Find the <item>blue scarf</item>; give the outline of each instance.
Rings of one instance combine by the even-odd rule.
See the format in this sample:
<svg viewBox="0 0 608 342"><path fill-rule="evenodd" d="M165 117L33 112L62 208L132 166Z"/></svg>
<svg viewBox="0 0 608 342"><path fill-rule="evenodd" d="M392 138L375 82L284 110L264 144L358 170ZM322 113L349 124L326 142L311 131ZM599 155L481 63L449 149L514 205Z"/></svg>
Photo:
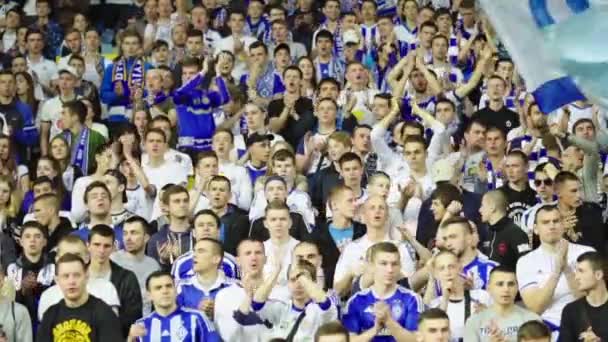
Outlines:
<svg viewBox="0 0 608 342"><path fill-rule="evenodd" d="M75 144L72 143L72 135L71 131L67 130L64 135L67 141L69 146L71 146L71 164L79 167L82 171L84 175L88 175L89 139L90 133L90 129L86 127L83 127L78 136Z"/></svg>
<svg viewBox="0 0 608 342"><path fill-rule="evenodd" d="M267 98L271 98L274 94L275 77L274 68L270 65L268 65L265 72L258 78L257 82L256 87L259 93L260 97Z"/></svg>
<svg viewBox="0 0 608 342"><path fill-rule="evenodd" d="M144 60L140 58L136 58L131 67L128 71L127 62L124 56L114 63L113 74L113 83L122 82L125 96L129 97L130 93L130 89L133 87L138 88L142 88L144 83L144 69L145 67Z"/></svg>

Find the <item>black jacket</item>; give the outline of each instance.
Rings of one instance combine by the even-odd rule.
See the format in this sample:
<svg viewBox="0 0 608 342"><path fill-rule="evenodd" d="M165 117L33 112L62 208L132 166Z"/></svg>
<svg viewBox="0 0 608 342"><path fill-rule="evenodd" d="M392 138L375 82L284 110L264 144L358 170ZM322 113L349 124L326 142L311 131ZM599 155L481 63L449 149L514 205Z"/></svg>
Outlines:
<svg viewBox="0 0 608 342"><path fill-rule="evenodd" d="M304 221L302 217L299 213L290 212L290 216L292 221L292 225L289 230L289 234L295 239L300 241L309 240L310 238L310 234ZM249 237L261 241L265 241L269 239L270 235L268 230L264 224L264 217L255 220L252 225L249 233Z"/></svg>
<svg viewBox="0 0 608 342"><path fill-rule="evenodd" d="M54 259L55 252L54 250L57 246L58 242L65 236L68 235L74 231L74 229L69 219L64 217L59 217L60 221L58 225L49 236L47 242L45 249L48 253L49 252L53 251L51 255L52 259Z"/></svg>
<svg viewBox="0 0 608 342"><path fill-rule="evenodd" d="M336 245L329 231L330 221L319 223L312 234L313 241L317 243L323 257L322 265L325 275L326 288L333 288L333 281L336 265L340 255L340 251ZM355 221L353 221L353 240L360 238L366 233L366 225Z"/></svg>
<svg viewBox="0 0 608 342"><path fill-rule="evenodd" d="M580 233L583 235L576 241L572 241L572 242L592 247L597 251L603 255L606 255L606 225L603 220L601 207L595 203L585 202L576 209L575 214L577 218L577 223L575 227L575 231Z"/></svg>
<svg viewBox="0 0 608 342"><path fill-rule="evenodd" d="M325 217L326 202L329 196L330 191L336 186L342 183L340 176L333 163L327 167L316 171L312 176L313 182L312 180L309 192L313 206L319 210L319 217ZM327 159L327 156L323 157Z"/></svg>
<svg viewBox="0 0 608 342"><path fill-rule="evenodd" d="M239 243L244 239L248 237L250 227L247 212L229 203L229 207L227 213L221 217L221 223L224 228L224 237L223 246L225 251L233 255L236 255L236 250Z"/></svg>
<svg viewBox="0 0 608 342"><path fill-rule="evenodd" d="M486 244L486 253L490 259L515 270L517 261L522 255L530 251L529 241L526 233L510 219L506 215L495 224L489 226L490 240Z"/></svg>
<svg viewBox="0 0 608 342"><path fill-rule="evenodd" d="M142 317L142 299L141 292L136 275L131 271L126 269L111 261L110 260L111 272L110 282L115 286L120 301L119 316L121 324L122 333L124 337L127 337L130 327L138 319Z"/></svg>

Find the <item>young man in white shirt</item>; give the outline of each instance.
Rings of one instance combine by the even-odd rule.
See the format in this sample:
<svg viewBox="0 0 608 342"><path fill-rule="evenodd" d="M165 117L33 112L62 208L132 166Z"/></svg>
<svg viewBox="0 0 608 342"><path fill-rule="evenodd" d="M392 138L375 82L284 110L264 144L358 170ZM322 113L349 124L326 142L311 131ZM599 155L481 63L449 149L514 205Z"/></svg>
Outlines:
<svg viewBox="0 0 608 342"><path fill-rule="evenodd" d="M234 54L237 62L235 64L232 75L236 80L240 79L242 75L246 73L247 66L245 62L249 50L249 46L257 40L253 37L245 35L245 24L246 16L244 12L240 11L232 11L229 17L227 26L230 27L231 35L224 38L218 41L215 47L215 55L219 54L222 51L228 51Z"/></svg>
<svg viewBox="0 0 608 342"><path fill-rule="evenodd" d="M517 278L522 299L526 307L541 316L543 320L551 329L553 335L558 335L561 322L561 314L565 305L573 301L579 296L574 277L574 268L576 260L580 255L593 249L589 247L568 242L563 238L564 228L561 215L556 205L548 205L539 209L536 214L534 230L539 236L541 242L540 246L519 259L517 263Z"/></svg>
<svg viewBox="0 0 608 342"><path fill-rule="evenodd" d="M27 30L26 37L27 55L26 57L29 68L37 81L41 86L46 96L52 96L55 92L52 88L52 81L56 80L57 76L57 66L55 62L47 59L43 56L43 50L45 46L45 37L42 31L38 29L31 29L33 28Z"/></svg>
<svg viewBox="0 0 608 342"><path fill-rule="evenodd" d="M231 131L227 129L216 129L212 139L212 150L216 153L219 164L219 173L224 175L229 179L235 195L235 202L242 210L249 210L253 196L253 187L246 169L242 166L235 163L230 159L230 154L233 149L235 137Z"/></svg>
<svg viewBox="0 0 608 342"><path fill-rule="evenodd" d="M178 185L187 183L188 178L188 174L180 164L174 160L168 160L165 158L167 146L166 134L161 130L157 128L152 128L147 131L145 135L145 148L150 160L146 163L142 163L142 170L151 183L155 187L157 192L168 184L174 184ZM160 208L157 200L153 209L152 220L160 216Z"/></svg>
<svg viewBox="0 0 608 342"><path fill-rule="evenodd" d="M188 175L193 175L193 165L192 160L188 154L179 151L167 145L167 149L165 153L165 158L176 162L182 166ZM149 125L149 128L156 128L160 129L165 133L167 144L172 140L173 128L169 117L162 115L160 115L153 118ZM146 152L142 156L142 164L148 163L148 156Z"/></svg>
<svg viewBox="0 0 608 342"><path fill-rule="evenodd" d="M385 200L379 196L369 197L363 206L363 221L367 227L367 231L364 236L350 243L345 246L337 263L334 278L334 288L338 294L345 295L350 291L353 280L362 273L363 264L368 249L376 243L388 241L394 243L398 248L400 255L400 264L402 277L398 278L408 277L414 274L416 265L415 257L415 253L409 244L391 241L388 233L385 228L388 214L388 208Z"/></svg>
<svg viewBox="0 0 608 342"><path fill-rule="evenodd" d="M58 82L59 88L59 94L45 102L40 109L38 119L40 123L40 143L41 153L46 156L49 151L49 143L52 138L61 133L67 128L62 125L61 116L64 103L79 99L75 91L76 82L78 78L76 70L72 67L66 66L59 71L59 78Z"/></svg>

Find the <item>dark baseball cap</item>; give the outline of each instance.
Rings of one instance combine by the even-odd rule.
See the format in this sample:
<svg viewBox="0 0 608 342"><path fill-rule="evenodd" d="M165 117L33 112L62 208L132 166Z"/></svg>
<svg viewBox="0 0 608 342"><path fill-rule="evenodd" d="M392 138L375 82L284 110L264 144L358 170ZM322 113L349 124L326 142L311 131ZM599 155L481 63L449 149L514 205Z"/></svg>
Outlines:
<svg viewBox="0 0 608 342"><path fill-rule="evenodd" d="M272 141L275 137L271 134L265 134L253 133L246 138L246 145L248 149L252 144L259 142L268 141Z"/></svg>

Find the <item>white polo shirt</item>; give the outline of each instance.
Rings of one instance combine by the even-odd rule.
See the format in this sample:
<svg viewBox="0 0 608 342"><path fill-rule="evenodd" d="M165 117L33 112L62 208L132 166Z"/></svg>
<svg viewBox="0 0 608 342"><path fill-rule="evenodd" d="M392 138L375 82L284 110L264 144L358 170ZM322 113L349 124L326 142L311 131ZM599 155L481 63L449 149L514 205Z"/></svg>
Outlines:
<svg viewBox="0 0 608 342"><path fill-rule="evenodd" d="M542 245L529 253L521 257L517 262L516 273L520 292L531 287L543 287L555 268L555 254L546 250ZM562 273L559 279L553 295L552 302L541 315L542 319L547 321L557 326L560 325L562 311L565 306L576 299L569 287L564 273ZM567 266L573 271L578 257L585 252L594 251L594 249L590 247L572 243L568 244Z"/></svg>

